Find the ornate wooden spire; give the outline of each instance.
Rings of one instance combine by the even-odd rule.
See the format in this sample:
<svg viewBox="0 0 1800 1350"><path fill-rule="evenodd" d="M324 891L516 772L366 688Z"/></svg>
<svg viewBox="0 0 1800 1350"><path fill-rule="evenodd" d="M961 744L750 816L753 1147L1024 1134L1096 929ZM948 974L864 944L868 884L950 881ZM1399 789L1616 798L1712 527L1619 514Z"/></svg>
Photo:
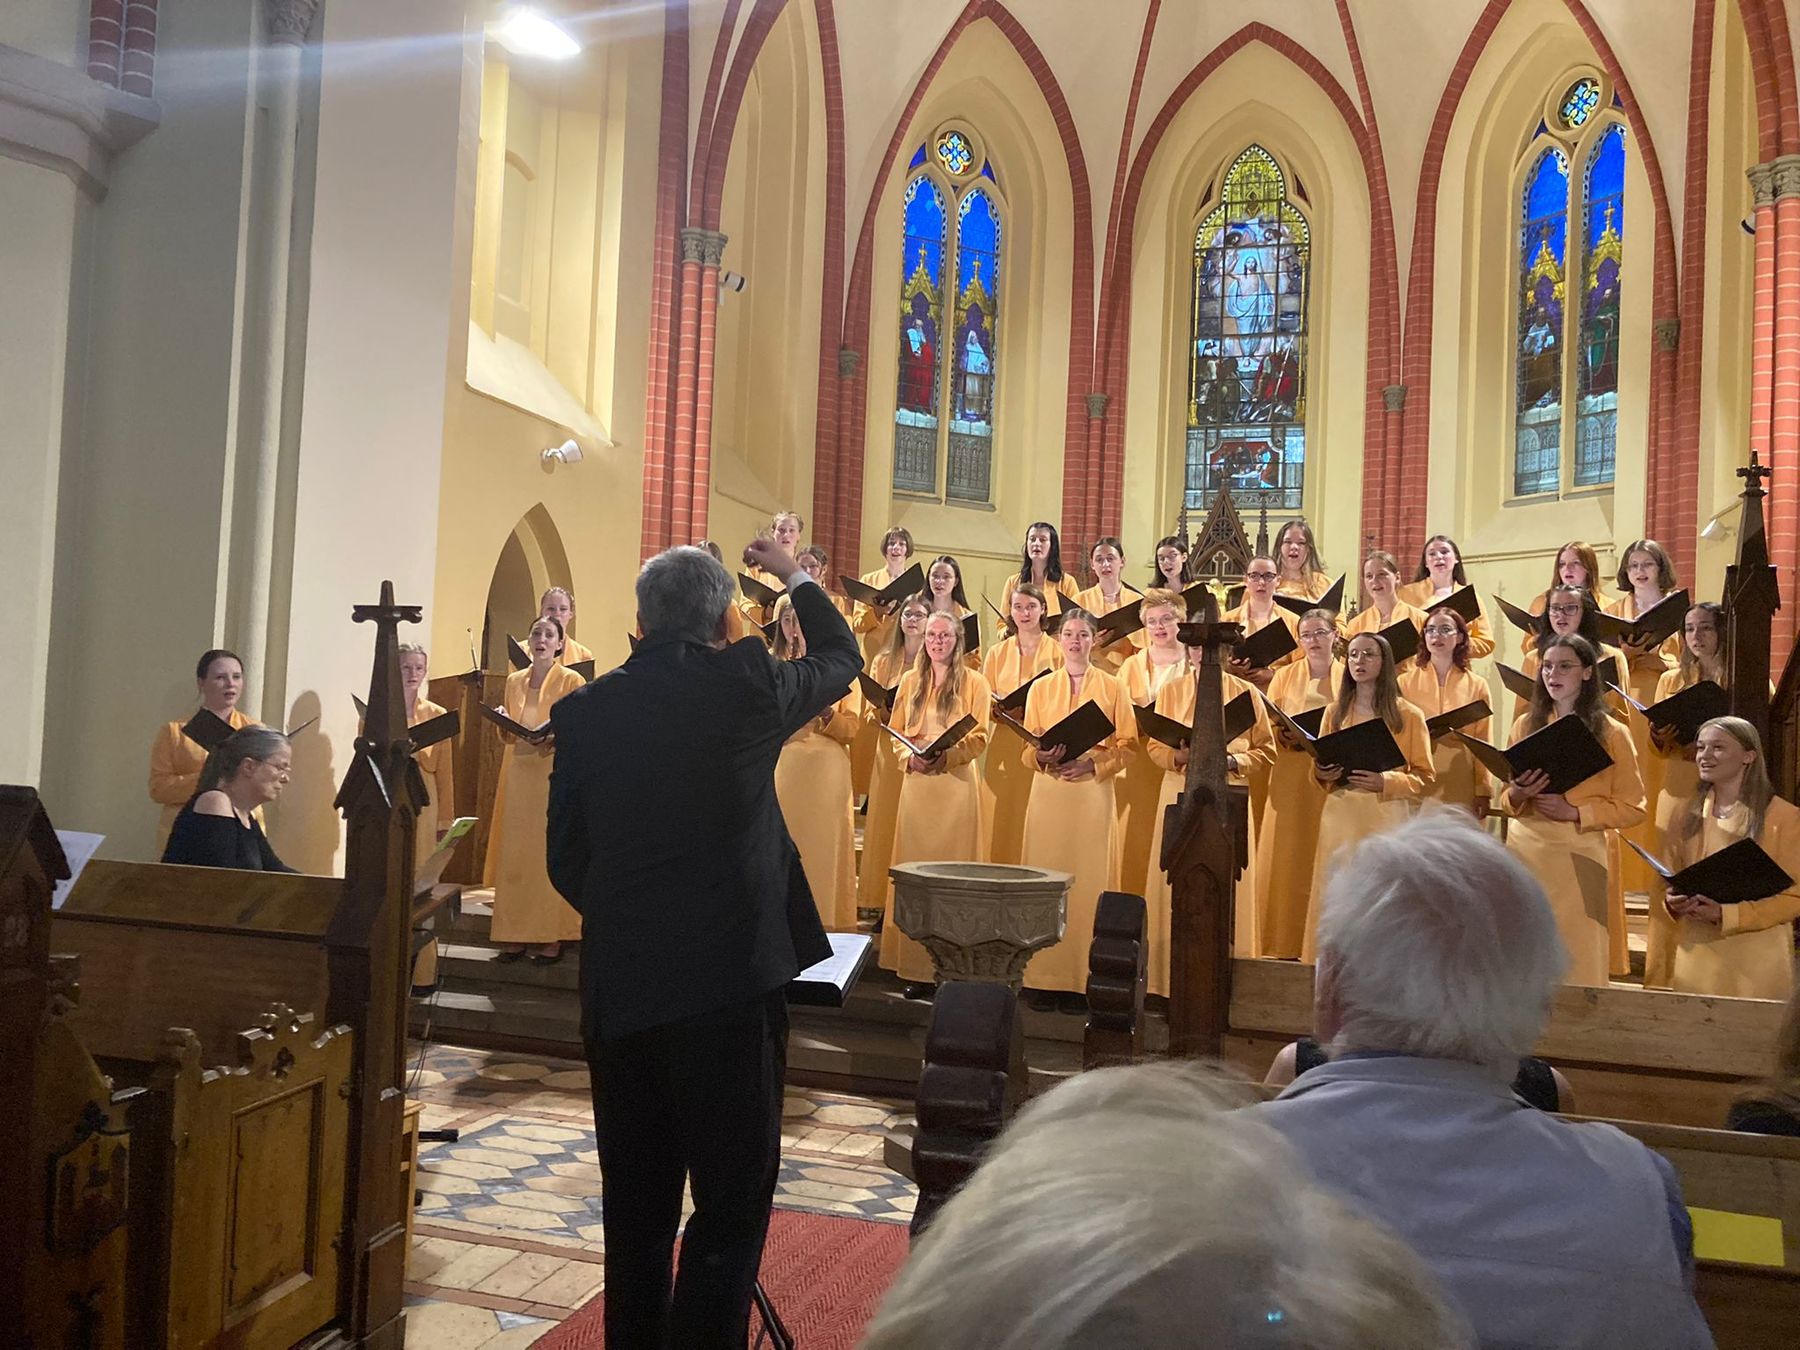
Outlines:
<svg viewBox="0 0 1800 1350"><path fill-rule="evenodd" d="M1726 569L1723 599L1727 615L1727 638L1730 662L1732 712L1754 724L1766 745L1770 745L1770 712L1767 684L1772 670L1771 634L1773 614L1781 607L1776 568L1770 564L1763 508L1763 480L1771 474L1753 449L1748 465L1736 471L1745 481L1736 561Z"/></svg>

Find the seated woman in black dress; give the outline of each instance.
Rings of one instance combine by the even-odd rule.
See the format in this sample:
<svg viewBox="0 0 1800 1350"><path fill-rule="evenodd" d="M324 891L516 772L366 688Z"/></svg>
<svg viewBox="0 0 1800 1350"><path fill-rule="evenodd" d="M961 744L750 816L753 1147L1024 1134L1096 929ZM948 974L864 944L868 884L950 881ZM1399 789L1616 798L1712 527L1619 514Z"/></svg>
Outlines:
<svg viewBox="0 0 1800 1350"><path fill-rule="evenodd" d="M266 727L253 725L237 730L211 753L201 774L198 791L174 821L161 861L167 863L246 870L295 872L275 855L253 813L278 797L288 781L292 755L287 737Z"/></svg>

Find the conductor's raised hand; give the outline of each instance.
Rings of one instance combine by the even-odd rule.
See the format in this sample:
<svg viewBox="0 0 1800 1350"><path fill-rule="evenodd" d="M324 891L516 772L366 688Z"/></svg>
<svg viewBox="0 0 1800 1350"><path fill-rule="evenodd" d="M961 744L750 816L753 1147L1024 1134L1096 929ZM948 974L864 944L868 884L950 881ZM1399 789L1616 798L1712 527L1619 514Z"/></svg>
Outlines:
<svg viewBox="0 0 1800 1350"><path fill-rule="evenodd" d="M747 544L743 552L742 559L746 566L760 569L773 575L784 585L795 574L801 571L798 561L781 548L772 538L758 537Z"/></svg>

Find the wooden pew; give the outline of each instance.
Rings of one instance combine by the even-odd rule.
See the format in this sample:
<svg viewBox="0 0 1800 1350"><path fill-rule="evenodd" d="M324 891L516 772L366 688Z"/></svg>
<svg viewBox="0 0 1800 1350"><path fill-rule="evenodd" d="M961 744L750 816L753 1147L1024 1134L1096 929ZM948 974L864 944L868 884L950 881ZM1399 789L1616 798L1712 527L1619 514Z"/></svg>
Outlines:
<svg viewBox="0 0 1800 1350"><path fill-rule="evenodd" d="M381 603L352 611L377 629L366 725L337 799L347 825L344 879L94 862L53 917L49 886L68 870L34 792L0 787L0 1186L31 1203L0 1206L0 1320L22 1305L29 1344L150 1350L196 1346L402 1349L408 1191L402 1178L405 1045L416 815L425 797L402 712L397 623L421 619L383 584ZM12 1272L25 1270L18 1303Z"/></svg>
<svg viewBox="0 0 1800 1350"><path fill-rule="evenodd" d="M1146 904L1143 897L1120 892L1102 892L1097 907L1086 992L1089 1011L1083 1042L1083 1069L1091 1069L1105 1064L1132 1063L1142 1056L1148 953Z"/></svg>
<svg viewBox="0 0 1800 1350"><path fill-rule="evenodd" d="M1546 1031L1535 1052L1566 1074L1584 1113L1703 1128L1720 1125L1739 1086L1766 1074L1783 1013L1783 1004L1768 1001L1715 998L1627 988L1598 989L1567 986L1556 995ZM1221 1046L1222 1059L1260 1080L1280 1047L1312 1031L1312 967L1292 961L1235 959L1228 1029Z"/></svg>

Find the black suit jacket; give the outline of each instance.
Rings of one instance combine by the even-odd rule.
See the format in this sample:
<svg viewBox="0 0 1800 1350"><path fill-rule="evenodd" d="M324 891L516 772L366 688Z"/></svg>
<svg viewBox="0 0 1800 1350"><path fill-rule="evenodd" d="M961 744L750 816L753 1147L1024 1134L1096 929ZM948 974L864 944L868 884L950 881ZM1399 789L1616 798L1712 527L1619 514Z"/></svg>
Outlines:
<svg viewBox="0 0 1800 1350"><path fill-rule="evenodd" d="M780 987L831 952L775 794L773 773L785 740L845 694L861 665L857 642L828 595L815 584L802 584L790 593L809 651L799 662L777 662L754 637L719 650L689 640L646 636L625 664L554 704L551 720L556 749L548 808L547 861L552 884L582 914L581 988L584 1036L609 1040L739 1002Z"/></svg>

